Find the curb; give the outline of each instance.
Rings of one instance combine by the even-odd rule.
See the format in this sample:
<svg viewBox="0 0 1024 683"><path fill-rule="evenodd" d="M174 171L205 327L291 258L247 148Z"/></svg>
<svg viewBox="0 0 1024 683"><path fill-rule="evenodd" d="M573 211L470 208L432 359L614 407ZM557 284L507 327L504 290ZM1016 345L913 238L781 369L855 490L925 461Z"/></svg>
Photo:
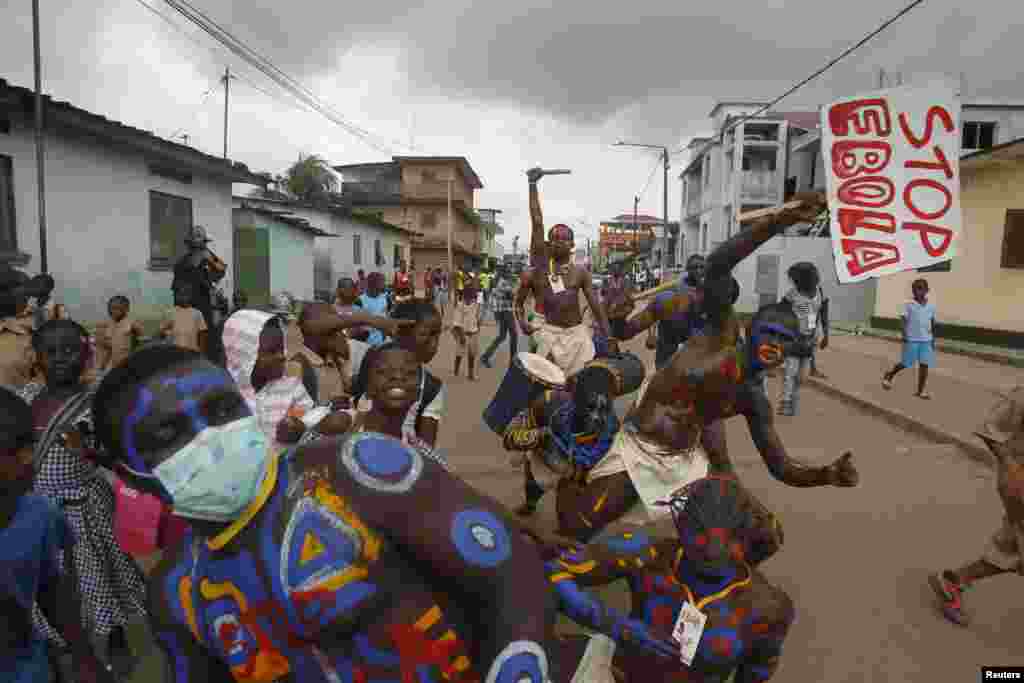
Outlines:
<svg viewBox="0 0 1024 683"><path fill-rule="evenodd" d="M910 416L901 411L881 405L877 402L858 393L842 389L826 381L807 376L803 381L820 392L851 405L862 411L882 418L899 428L918 435L939 444L951 444L960 448L971 459L989 467L994 467L995 461L988 449L980 443L976 443L957 434Z"/></svg>
<svg viewBox="0 0 1024 683"><path fill-rule="evenodd" d="M936 351L973 358L978 360L1015 367L1024 367L1024 358L1017 358L990 352L965 349L937 340L935 347ZM902 344L901 339L870 330L861 330L861 335L883 340L896 344ZM858 333L853 329L836 327L853 336Z"/></svg>

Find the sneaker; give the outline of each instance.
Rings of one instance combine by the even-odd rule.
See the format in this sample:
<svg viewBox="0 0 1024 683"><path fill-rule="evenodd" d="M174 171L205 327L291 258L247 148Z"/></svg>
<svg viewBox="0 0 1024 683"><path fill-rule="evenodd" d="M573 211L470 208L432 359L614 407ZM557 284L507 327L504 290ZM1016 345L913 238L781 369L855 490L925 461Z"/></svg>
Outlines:
<svg viewBox="0 0 1024 683"><path fill-rule="evenodd" d="M889 378L883 376L882 383L883 388L889 391L892 387L892 380Z"/></svg>
<svg viewBox="0 0 1024 683"><path fill-rule="evenodd" d="M962 589L952 573L948 570L941 573L932 573L928 579L929 584L941 602L942 612L946 618L957 625L966 626L969 622L969 618L963 609L962 600Z"/></svg>
<svg viewBox="0 0 1024 683"><path fill-rule="evenodd" d="M922 392L920 392L916 394L915 395L919 398L926 400L931 400L932 397L931 394L926 391Z"/></svg>

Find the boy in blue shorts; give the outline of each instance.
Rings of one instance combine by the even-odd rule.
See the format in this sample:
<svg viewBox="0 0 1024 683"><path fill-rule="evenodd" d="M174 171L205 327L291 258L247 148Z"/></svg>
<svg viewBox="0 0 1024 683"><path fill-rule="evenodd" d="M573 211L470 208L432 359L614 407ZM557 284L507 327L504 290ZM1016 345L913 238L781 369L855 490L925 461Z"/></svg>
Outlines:
<svg viewBox="0 0 1024 683"><path fill-rule="evenodd" d="M911 368L916 364L920 364L917 398L930 399L930 395L926 390L926 385L929 367L934 364L934 336L935 306L927 301L929 286L925 279L917 279L912 284L913 300L907 303L904 313L901 317L903 325L902 339L903 348L901 361L883 376L882 384L885 389L891 389L894 376L905 368Z"/></svg>

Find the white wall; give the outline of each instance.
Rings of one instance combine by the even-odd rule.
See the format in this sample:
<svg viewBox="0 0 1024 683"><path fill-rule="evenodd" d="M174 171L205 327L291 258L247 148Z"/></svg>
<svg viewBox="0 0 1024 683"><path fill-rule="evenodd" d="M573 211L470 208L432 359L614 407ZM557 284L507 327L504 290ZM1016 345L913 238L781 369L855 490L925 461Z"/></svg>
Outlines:
<svg viewBox="0 0 1024 683"><path fill-rule="evenodd" d="M57 284L54 299L67 305L70 316L87 323L106 319L106 302L115 294L125 294L132 302L132 314L141 317L156 315L172 303L170 289L172 272L149 269L149 190L154 190L192 199L193 222L204 226L213 242L209 246L230 267L222 286L230 298L233 268L231 183L193 175L192 183L186 184L150 174L142 154L98 142L52 135L47 136L45 161L48 267ZM40 271L35 149L32 129L15 117L10 135L0 134L0 154L12 157L18 248L33 258L23 269L30 274Z"/></svg>

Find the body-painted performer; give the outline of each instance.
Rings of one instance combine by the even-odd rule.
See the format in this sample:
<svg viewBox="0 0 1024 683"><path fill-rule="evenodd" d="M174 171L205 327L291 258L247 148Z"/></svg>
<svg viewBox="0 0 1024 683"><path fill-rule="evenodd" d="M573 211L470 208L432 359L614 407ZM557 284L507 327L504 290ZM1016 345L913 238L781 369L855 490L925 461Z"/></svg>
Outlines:
<svg viewBox="0 0 1024 683"><path fill-rule="evenodd" d="M531 270L523 274L515 302L516 314L524 334L533 336L537 344L537 353L558 365L570 379L594 358L595 350L592 330L584 323L579 301L581 290L603 335L610 336L607 317L594 292L589 272L571 263L574 244L573 230L563 224L553 225L546 238L537 185L545 171L535 168L528 171L531 221ZM544 320L532 330L525 311L526 298L533 294ZM613 343L610 350L617 350Z"/></svg>
<svg viewBox="0 0 1024 683"><path fill-rule="evenodd" d="M167 655L173 683L262 683L273 681L366 683L440 681L559 682L567 680L548 660L554 610L553 595L539 588L546 576L536 550L512 530L499 506L395 439L367 433L343 439L322 439L276 458L229 374L191 352L170 346L140 350L106 377L95 397L97 433L132 486L169 501L177 515L189 518L192 526L181 546L169 551L150 577L153 630Z"/></svg>
<svg viewBox="0 0 1024 683"><path fill-rule="evenodd" d="M106 652L107 657L122 674L132 666L133 660L125 629L132 621L145 617L145 581L142 572L115 540L113 525L115 498L111 485L98 471L94 456L99 445L91 435L90 391L84 381L88 358L88 332L70 319L45 322L33 335L33 344L46 384L29 383L19 390L18 395L31 405L36 438L34 491L60 507L77 539L73 557L85 612L83 624ZM35 614L36 629L47 637L55 651L68 646L39 610Z"/></svg>
<svg viewBox="0 0 1024 683"><path fill-rule="evenodd" d="M1018 386L1004 397L991 412L977 436L983 439L996 459L997 489L1004 508L1004 519L1002 525L992 536L983 554L980 558L957 569L934 573L929 578L929 583L939 599L944 616L954 623L965 626L969 624L970 618L963 605L963 593L979 581L1006 573L1024 574L1024 387Z"/></svg>
<svg viewBox="0 0 1024 683"><path fill-rule="evenodd" d="M522 516L532 515L546 491L555 486L562 477L580 480L585 478L587 471L607 453L621 424L614 410L614 375L605 367L589 366L578 374L572 391L551 389L544 392L506 428L502 443L507 450L523 453L525 485L525 503L515 512Z"/></svg>
<svg viewBox="0 0 1024 683"><path fill-rule="evenodd" d="M749 565L744 536L758 527L742 489L732 477L707 477L692 482L670 500L678 537L664 540L653 539L641 531L621 534L568 553L547 564L549 577L558 596L561 610L577 622L614 640L614 646L606 638L579 636L562 643L559 651L570 663L589 653L595 660L602 649L606 660L628 680L653 683L685 681L721 683L733 676L734 683L758 683L769 680L776 673L785 639L795 615L791 598ZM629 615L613 610L584 589L614 583L621 578L628 582L632 605ZM669 657L651 656L667 649ZM587 680L602 681L596 675Z"/></svg>
<svg viewBox="0 0 1024 683"><path fill-rule="evenodd" d="M590 470L585 483L562 482L560 493L560 534L586 540L642 503L630 521L640 522L665 516L664 510L653 506L692 480L711 473L733 473L726 449L722 421L741 414L746 420L754 443L773 477L791 486L854 486L859 478L849 452L827 467L811 466L789 458L775 429L771 407L762 387L761 372L781 364L785 350L797 341L798 323L788 303L761 307L748 326L745 343L740 342L738 325L731 304L734 281L730 273L740 261L787 226L816 216L825 198L815 193L799 195L805 204L762 219L717 247L707 259L703 305L708 317L708 334L693 338L648 379L607 456ZM762 508L766 529L772 529L776 547L782 542L776 520ZM628 295L621 309L628 311L634 307ZM764 550L770 554L772 543L768 538ZM624 323L620 318L615 325L620 329Z"/></svg>

